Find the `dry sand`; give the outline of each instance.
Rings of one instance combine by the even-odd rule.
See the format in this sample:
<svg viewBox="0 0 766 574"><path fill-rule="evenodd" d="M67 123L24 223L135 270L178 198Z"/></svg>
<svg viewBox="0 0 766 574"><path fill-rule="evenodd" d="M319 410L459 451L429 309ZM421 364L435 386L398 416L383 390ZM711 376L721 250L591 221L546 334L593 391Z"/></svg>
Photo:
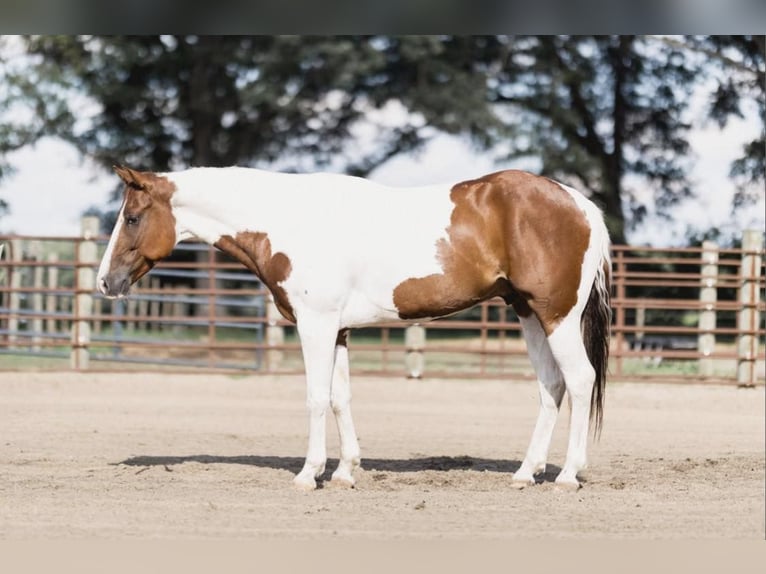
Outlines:
<svg viewBox="0 0 766 574"><path fill-rule="evenodd" d="M302 465L307 429L302 378L259 376L0 372L0 539L304 539L355 537L370 539L665 538L764 538L764 390L692 385L612 384L608 386L603 438L590 447L590 468L582 472L583 488L576 493L556 491L552 482L564 458L567 414L564 408L555 434L548 470L537 486L520 491L511 488L511 476L523 457L537 411L535 384L519 382L359 378L353 381L355 418L364 460L354 490L338 489L324 481L315 493L296 492L290 480ZM337 436L330 421L327 478L337 458Z"/></svg>

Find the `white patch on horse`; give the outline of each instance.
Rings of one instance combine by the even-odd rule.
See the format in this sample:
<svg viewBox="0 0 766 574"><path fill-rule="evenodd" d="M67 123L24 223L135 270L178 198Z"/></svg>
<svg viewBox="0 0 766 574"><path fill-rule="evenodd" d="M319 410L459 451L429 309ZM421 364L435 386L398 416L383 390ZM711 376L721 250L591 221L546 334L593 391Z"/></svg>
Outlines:
<svg viewBox="0 0 766 574"><path fill-rule="evenodd" d="M96 283L97 287L102 294L106 294L106 286L105 279L110 270L113 251L123 225L124 217L125 202L123 201L119 211L117 219L105 251L102 257L97 275L97 279ZM117 297L124 297L123 294Z"/></svg>
<svg viewBox="0 0 766 574"><path fill-rule="evenodd" d="M163 174L177 186L172 200L178 238L196 236L211 244L226 235L234 236L239 232L267 233L273 253L284 252L292 263L291 273L282 285L293 306L339 312L341 327L354 327L399 318L393 302L393 289L407 278L441 272L436 246L439 239L447 239L446 231L453 207L447 185L412 188L388 188L363 179L333 174L283 174L243 168L198 168L184 172Z"/></svg>

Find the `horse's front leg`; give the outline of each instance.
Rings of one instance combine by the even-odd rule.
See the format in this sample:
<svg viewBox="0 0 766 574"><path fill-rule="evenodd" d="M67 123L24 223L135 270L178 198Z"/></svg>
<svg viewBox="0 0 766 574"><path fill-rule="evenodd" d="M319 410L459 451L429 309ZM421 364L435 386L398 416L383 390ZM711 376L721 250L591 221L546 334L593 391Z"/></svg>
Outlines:
<svg viewBox="0 0 766 574"><path fill-rule="evenodd" d="M301 342L306 372L307 394L307 405L309 416L309 433L307 454L303 468L294 480L295 487L305 490L312 490L316 488L316 479L325 471L326 457L326 413L330 404L331 388L335 356L334 348L338 331L338 316L305 310L297 316L297 326Z"/></svg>
<svg viewBox="0 0 766 574"><path fill-rule="evenodd" d="M331 406L335 416L339 434L340 446L340 458L338 466L332 476L333 483L352 487L355 483L353 472L360 464L360 450L351 414L350 404L351 398L347 341L348 329L343 329L338 334L335 349L335 360L331 394Z"/></svg>

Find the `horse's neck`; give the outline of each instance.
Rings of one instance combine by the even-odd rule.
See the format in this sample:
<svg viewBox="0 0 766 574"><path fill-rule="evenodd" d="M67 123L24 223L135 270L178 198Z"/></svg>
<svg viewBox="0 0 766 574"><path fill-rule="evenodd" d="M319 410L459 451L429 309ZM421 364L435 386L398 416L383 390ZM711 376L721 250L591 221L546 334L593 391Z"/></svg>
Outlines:
<svg viewBox="0 0 766 574"><path fill-rule="evenodd" d="M260 172L253 170L236 170L232 169L209 170L199 169L179 174L175 179L177 188L173 198L173 210L176 221L176 230L180 240L194 237L213 245L222 235L233 235L242 230L248 218L257 213L257 194L251 193L259 184Z"/></svg>
<svg viewBox="0 0 766 574"><path fill-rule="evenodd" d="M323 237L341 234L369 231L371 225L377 224L380 232L387 224L379 222L403 222L407 217L415 224L423 226L423 218L432 215L441 205L451 211L451 203L439 201L446 196L444 186L404 190L388 194L381 193L382 187L360 179L329 174L296 175L241 168L210 168L183 171L172 178L176 186L173 202L179 240L194 236L213 245L224 234L233 237L240 232L256 232L279 235L294 235L297 229L310 236L313 229ZM443 214L438 214L439 223L442 227Z"/></svg>

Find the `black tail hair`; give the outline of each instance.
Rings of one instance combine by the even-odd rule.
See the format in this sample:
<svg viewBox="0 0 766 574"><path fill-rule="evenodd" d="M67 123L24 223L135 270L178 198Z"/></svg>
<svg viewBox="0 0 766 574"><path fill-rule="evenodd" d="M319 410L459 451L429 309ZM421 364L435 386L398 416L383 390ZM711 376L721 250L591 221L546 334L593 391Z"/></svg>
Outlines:
<svg viewBox="0 0 766 574"><path fill-rule="evenodd" d="M610 333L612 314L610 303L611 283L611 263L606 257L602 262L595 279L581 321L581 327L583 339L587 354L596 374L591 396L590 421L596 439L600 436L603 420L603 414L606 376L608 367Z"/></svg>

